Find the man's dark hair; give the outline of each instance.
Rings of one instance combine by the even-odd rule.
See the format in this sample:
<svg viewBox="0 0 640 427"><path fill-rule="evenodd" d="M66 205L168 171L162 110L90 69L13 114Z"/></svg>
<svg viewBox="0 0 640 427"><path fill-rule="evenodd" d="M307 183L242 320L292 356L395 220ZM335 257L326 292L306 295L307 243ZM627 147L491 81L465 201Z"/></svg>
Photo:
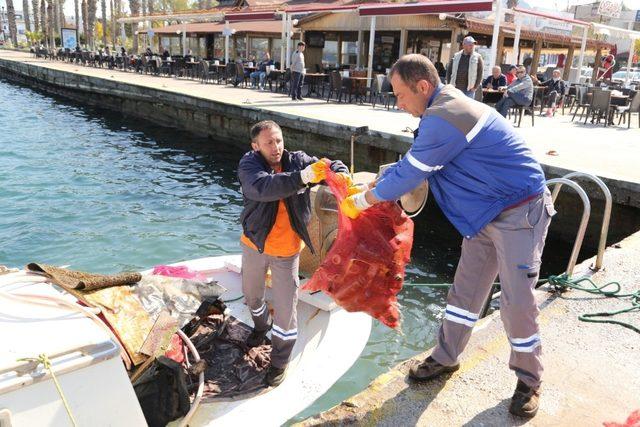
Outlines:
<svg viewBox="0 0 640 427"><path fill-rule="evenodd" d="M258 136L263 130L268 129L276 129L281 131L280 126L275 122L271 120L264 120L259 122L258 122L253 125L250 130L250 134L251 142L255 142Z"/></svg>
<svg viewBox="0 0 640 427"><path fill-rule="evenodd" d="M516 65L510 65L508 69L510 71L514 69L517 69L518 66Z"/></svg>
<svg viewBox="0 0 640 427"><path fill-rule="evenodd" d="M299 42L298 42L297 46L306 46L305 42L301 41Z"/></svg>
<svg viewBox="0 0 640 427"><path fill-rule="evenodd" d="M392 67L389 73L389 79L391 79L393 75L398 75L402 81L406 84L415 92L418 81L425 80L429 82L433 87L437 87L440 82L440 78L436 69L432 62L425 56L418 54L409 54L400 58Z"/></svg>

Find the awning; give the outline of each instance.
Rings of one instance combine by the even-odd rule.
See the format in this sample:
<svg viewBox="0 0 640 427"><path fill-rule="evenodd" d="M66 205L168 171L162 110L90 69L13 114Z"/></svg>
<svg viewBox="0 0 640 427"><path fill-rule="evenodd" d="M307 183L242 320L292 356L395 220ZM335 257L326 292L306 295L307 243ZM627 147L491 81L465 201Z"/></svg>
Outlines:
<svg viewBox="0 0 640 427"><path fill-rule="evenodd" d="M186 29L186 34L222 33L225 26L225 22L204 22L202 23L192 23L171 25L159 28L153 28L154 34L160 36L177 36ZM230 23L229 27L236 30L236 34L241 33L255 33L280 35L282 27L281 21L267 20L265 21L247 21ZM142 31L138 33L146 33L149 29Z"/></svg>
<svg viewBox="0 0 640 427"><path fill-rule="evenodd" d="M302 13L325 12L341 12L345 11L354 10L361 6L358 4L352 4L348 5L338 4L331 4L323 3L317 2L319 3L314 3L295 5L291 5L284 8L283 11L290 14Z"/></svg>
<svg viewBox="0 0 640 427"><path fill-rule="evenodd" d="M359 7L359 14L362 16L378 16L401 15L430 14L471 12L490 11L492 10L493 1L489 0L453 0L449 1L437 0L432 1L425 1L417 3L364 5Z"/></svg>
<svg viewBox="0 0 640 427"><path fill-rule="evenodd" d="M274 16L275 16L273 11L267 11L265 12L236 12L226 13L224 19L230 22L245 21L257 21L274 20Z"/></svg>
<svg viewBox="0 0 640 427"><path fill-rule="evenodd" d="M521 38L528 40L535 40L540 37L543 42L562 44L567 45L571 44L576 45L580 45L580 38L576 38L572 36L549 33L542 33L532 28L522 25ZM465 20L467 28L470 32L491 35L492 31L493 21L484 19L467 17ZM590 38L587 41L587 47L592 48L602 47L607 49L612 47L612 43ZM515 24L502 21L500 30L510 37L515 35Z"/></svg>
<svg viewBox="0 0 640 427"><path fill-rule="evenodd" d="M589 26L588 22L578 20L566 17L559 16L542 12L536 10L519 8L515 6L512 10L515 12L530 15L544 18L557 21L569 23L582 26Z"/></svg>

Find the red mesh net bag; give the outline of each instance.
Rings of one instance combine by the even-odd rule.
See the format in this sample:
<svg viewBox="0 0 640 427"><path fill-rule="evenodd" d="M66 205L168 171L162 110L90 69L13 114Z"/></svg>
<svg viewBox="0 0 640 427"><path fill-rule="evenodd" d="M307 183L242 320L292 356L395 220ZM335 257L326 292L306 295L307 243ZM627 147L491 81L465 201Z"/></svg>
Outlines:
<svg viewBox="0 0 640 427"><path fill-rule="evenodd" d="M337 237L322 263L302 289L311 291L322 290L334 299L336 303L349 312L360 311L367 313L389 327L399 329L400 319L396 294L401 290L404 279L405 267L409 260L413 241L413 222L395 202L384 202L375 205L361 213L357 219L352 220L339 212ZM339 204L347 195L347 184L341 177L329 171L326 181Z"/></svg>

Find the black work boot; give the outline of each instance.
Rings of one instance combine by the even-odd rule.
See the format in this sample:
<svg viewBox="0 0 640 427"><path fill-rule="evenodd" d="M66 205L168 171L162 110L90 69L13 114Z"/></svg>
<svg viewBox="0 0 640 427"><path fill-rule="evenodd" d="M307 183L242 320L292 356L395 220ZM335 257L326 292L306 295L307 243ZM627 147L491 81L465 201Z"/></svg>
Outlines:
<svg viewBox="0 0 640 427"><path fill-rule="evenodd" d="M271 329L273 322L271 318L269 320L269 325L267 329L263 330L256 330L255 327L252 330L246 341L246 345L251 348L260 346L266 343L266 335Z"/></svg>
<svg viewBox="0 0 640 427"><path fill-rule="evenodd" d="M284 381L286 374L287 367L279 368L272 366L270 366L266 374L265 378L265 382L270 386L275 387L279 385Z"/></svg>
<svg viewBox="0 0 640 427"><path fill-rule="evenodd" d="M451 366L446 366L439 363L429 356L421 363L416 362L409 370L409 378L416 381L427 381L440 376L443 374L453 372L459 369L459 364Z"/></svg>
<svg viewBox="0 0 640 427"><path fill-rule="evenodd" d="M517 416L531 418L535 416L539 407L539 403L540 391L529 386L520 380L519 379L509 408L509 412Z"/></svg>

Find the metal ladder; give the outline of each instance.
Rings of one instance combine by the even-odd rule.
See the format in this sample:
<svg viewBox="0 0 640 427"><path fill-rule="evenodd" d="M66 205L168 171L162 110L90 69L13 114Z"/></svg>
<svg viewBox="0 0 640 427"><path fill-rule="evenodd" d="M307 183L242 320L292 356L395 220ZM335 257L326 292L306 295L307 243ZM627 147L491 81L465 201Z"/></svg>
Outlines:
<svg viewBox="0 0 640 427"><path fill-rule="evenodd" d="M601 269L603 264L604 251L605 251L612 207L612 199L611 192L603 181L595 175L581 172L572 172L560 178L551 179L546 182L548 186L554 185L551 199L555 202L563 185L568 185L577 192L583 203L583 213L569 261L565 273L569 278L573 273L584 238L588 221L591 211L591 204L588 196L582 187L574 181L577 178L584 178L595 182L601 189L605 197L605 204L595 265L591 269L597 271Z"/></svg>
<svg viewBox="0 0 640 427"><path fill-rule="evenodd" d="M578 194L582 201L583 205L583 211L576 238L565 273L568 278L572 276L577 260L583 242L591 211L591 205L590 200L587 194L579 184L575 182L575 178L584 178L595 182L601 189L605 197L605 204L598 248L595 265L590 268L594 271L602 269L604 252L606 248L606 244L612 207L612 199L611 192L603 181L595 175L581 172L572 172L560 178L556 178L547 180L547 186L554 186L552 193L552 200L555 202L563 185L569 186ZM492 300L499 297L501 292L494 292L492 291L480 314L481 318L485 316Z"/></svg>

